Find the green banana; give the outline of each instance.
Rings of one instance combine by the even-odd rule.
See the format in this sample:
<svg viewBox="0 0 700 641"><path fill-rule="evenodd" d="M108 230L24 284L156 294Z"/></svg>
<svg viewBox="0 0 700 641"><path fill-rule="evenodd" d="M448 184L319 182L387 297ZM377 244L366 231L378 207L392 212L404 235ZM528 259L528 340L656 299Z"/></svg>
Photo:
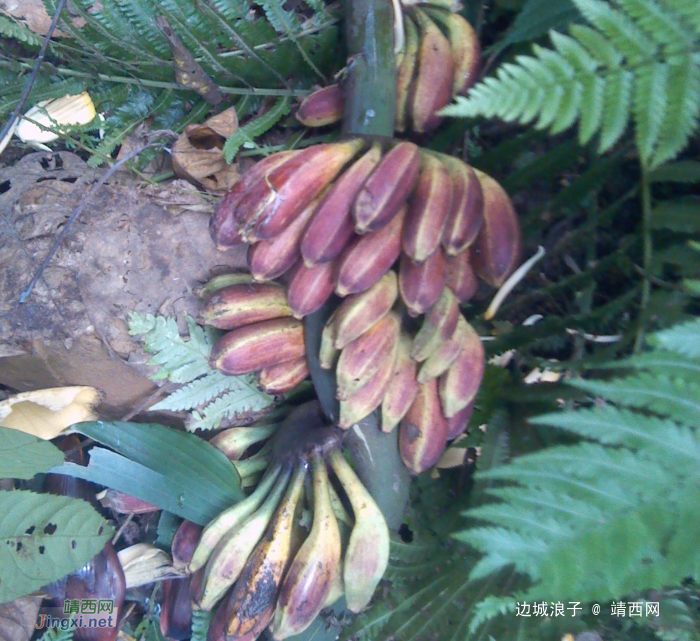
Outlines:
<svg viewBox="0 0 700 641"><path fill-rule="evenodd" d="M255 547L263 535L279 504L290 477L290 468L281 474L272 490L261 507L238 527L232 528L219 542L212 552L207 564L198 603L201 610L209 610L221 599L229 588L238 578Z"/></svg>
<svg viewBox="0 0 700 641"><path fill-rule="evenodd" d="M387 524L381 511L351 467L338 450L333 450L329 455L329 462L342 485L352 506L355 521L345 553L345 559L343 567L343 579L348 609L356 613L362 610L369 602L388 565L390 537Z"/></svg>
<svg viewBox="0 0 700 641"><path fill-rule="evenodd" d="M313 522L311 530L295 557L283 582L279 597L272 627L274 639L283 639L301 632L311 624L324 606L333 585L335 575L340 572L341 542L339 527L334 514L328 489L330 484L324 459L317 454L312 461L313 489Z"/></svg>
<svg viewBox="0 0 700 641"><path fill-rule="evenodd" d="M206 564L214 548L228 531L239 526L246 519L258 509L270 491L279 475L281 466L272 467L253 493L245 499L227 509L210 522L203 531L201 537L190 562L187 567L187 573L194 573Z"/></svg>

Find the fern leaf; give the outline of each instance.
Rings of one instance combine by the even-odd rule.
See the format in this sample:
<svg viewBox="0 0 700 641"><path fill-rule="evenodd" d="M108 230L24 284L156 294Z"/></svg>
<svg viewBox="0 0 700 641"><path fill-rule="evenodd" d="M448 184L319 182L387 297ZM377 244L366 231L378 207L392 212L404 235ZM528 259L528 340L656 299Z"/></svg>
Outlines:
<svg viewBox="0 0 700 641"><path fill-rule="evenodd" d="M686 20L688 24L692 26L697 34L700 34L700 9L694 0L662 0L666 8L675 12Z"/></svg>
<svg viewBox="0 0 700 641"><path fill-rule="evenodd" d="M700 317L693 320L656 333L652 338L652 343L672 352L692 358L700 358Z"/></svg>
<svg viewBox="0 0 700 641"><path fill-rule="evenodd" d="M607 445L624 446L632 449L655 448L678 460L687 459L695 464L700 464L700 444L689 429L667 420L641 415L635 412L610 406L600 408L582 409L577 411L563 412L544 415L531 420L532 424L553 426L566 430Z"/></svg>
<svg viewBox="0 0 700 641"><path fill-rule="evenodd" d="M469 632L473 635L486 622L499 616L515 613L516 607L517 599L513 597L501 597L490 595L475 605L475 615L470 623Z"/></svg>
<svg viewBox="0 0 700 641"><path fill-rule="evenodd" d="M202 334L194 335L190 341L184 341L180 336L176 321L172 318L156 317L150 314L144 317L132 312L130 316L130 335L144 334L144 343L146 351L154 354L147 364L161 366L152 379L157 380L167 379L177 383L187 383L207 373L209 369L208 364L208 356L211 346L208 341L198 343L194 338L201 338L207 335Z"/></svg>
<svg viewBox="0 0 700 641"><path fill-rule="evenodd" d="M573 381L572 385L589 393L600 396L624 406L651 410L659 414L680 422L695 426L700 426L700 386L689 383L679 378L674 379L665 376L642 373L638 375L606 382L589 380Z"/></svg>
<svg viewBox="0 0 700 641"><path fill-rule="evenodd" d="M652 227L656 229L668 229L677 232L692 234L700 233L700 216L698 215L699 205L698 200L694 198L686 198L674 200L666 201L659 204L654 208L652 216Z"/></svg>
<svg viewBox="0 0 700 641"><path fill-rule="evenodd" d="M227 163L231 163L241 146L253 142L254 138L258 137L273 127L279 120L290 112L290 101L286 98L282 98L270 109L264 114L252 120L232 134L226 141L223 150L224 158Z"/></svg>
<svg viewBox="0 0 700 641"><path fill-rule="evenodd" d="M32 47L40 47L42 43L42 39L25 26L0 14L0 36L11 38Z"/></svg>
<svg viewBox="0 0 700 641"><path fill-rule="evenodd" d="M637 354L617 362L610 364L608 368L621 368L632 367L658 374L665 374L671 371L682 376L684 379L700 385L700 359L691 359L673 352L658 349L651 352Z"/></svg>
<svg viewBox="0 0 700 641"><path fill-rule="evenodd" d="M62 630L58 628L50 628L40 637L39 637L38 641L73 641L73 630Z"/></svg>
<svg viewBox="0 0 700 641"><path fill-rule="evenodd" d="M140 41L151 51L162 58L167 59L170 54L170 48L166 39L163 33L157 26L155 21L156 15L156 8L153 3L142 0L115 0L115 3L126 19L126 20L138 33L140 37Z"/></svg>
<svg viewBox="0 0 700 641"><path fill-rule="evenodd" d="M188 428L192 431L199 429L206 430L215 429L225 421L243 421L248 422L253 419L256 415L269 408L274 399L260 392L250 383L246 384L241 381L239 388L218 398L207 406L202 413L194 412L191 420L188 424Z"/></svg>
<svg viewBox="0 0 700 641"><path fill-rule="evenodd" d="M212 371L177 390L149 409L156 411L162 410L173 411L181 411L194 409L205 404L231 388L232 382L232 377L226 376L216 371Z"/></svg>
<svg viewBox="0 0 700 641"><path fill-rule="evenodd" d="M634 94L633 102L634 106L636 142L644 165L648 165L652 155L654 147L658 139L664 119L667 101L668 65L661 63L656 63L639 68L635 77L633 90Z"/></svg>
<svg viewBox="0 0 700 641"><path fill-rule="evenodd" d="M583 45L591 56L601 65L608 68L614 68L618 67L622 64L624 57L620 51L612 44L610 40L601 33L590 27L583 25L573 25L570 30L571 35Z"/></svg>
<svg viewBox="0 0 700 641"><path fill-rule="evenodd" d="M637 64L656 54L657 47L650 37L645 34L626 13L613 9L611 5L603 0L572 0L583 16L594 26L609 38L614 47L633 64Z"/></svg>
<svg viewBox="0 0 700 641"><path fill-rule="evenodd" d="M626 129L631 111L631 101L634 76L631 72L622 69L609 73L604 93L604 101L599 150L602 154L609 150L619 139Z"/></svg>
<svg viewBox="0 0 700 641"><path fill-rule="evenodd" d="M284 9L282 0L256 0L256 4L262 7L270 23L277 32L285 34L290 38L297 48L305 61L314 72L323 80L325 80L325 76L318 68L306 51L296 35L300 30L300 25L297 17L294 13Z"/></svg>
<svg viewBox="0 0 700 641"><path fill-rule="evenodd" d="M564 131L578 121L580 143L587 144L596 133L600 133L599 152L604 153L619 141L632 119L635 126L635 139L642 164L651 170L680 152L697 127L700 116L700 42L698 34L686 24L690 17L698 18L698 8L661 5L661 0L616 0L618 8L603 0L572 0L580 12L592 26L572 25L568 36L554 32L550 33L553 50L533 45L534 56L516 56L514 63L504 63L494 74L473 87L466 97L458 97L455 103L442 110L443 115L463 117L487 116L524 124L536 121L536 127L554 134Z"/></svg>
<svg viewBox="0 0 700 641"><path fill-rule="evenodd" d="M513 565L516 571L538 578L539 573L538 564L541 560L542 555L546 554L547 547L544 541L535 536L525 537L512 529L491 527L478 527L454 534L455 538L469 544L477 550L483 552L487 552L472 568L469 575L469 580L474 581L485 577L509 565ZM495 549L500 551L496 553L491 553Z"/></svg>
<svg viewBox="0 0 700 641"><path fill-rule="evenodd" d="M653 39L660 45L671 51L687 48L692 45L693 34L686 30L682 22L670 11L661 6L656 0L616 0L617 4L634 19L637 24Z"/></svg>
<svg viewBox="0 0 700 641"><path fill-rule="evenodd" d="M592 502L587 500L582 500L569 496L566 502L561 501L561 494L548 487L535 487L509 486L489 489L488 494L493 497L498 498L516 508L522 512L533 511L543 514L548 514L554 517L581 523L587 522L591 524L602 522L602 509ZM475 511L474 518L479 518L480 506L470 511L469 516Z"/></svg>
<svg viewBox="0 0 700 641"><path fill-rule="evenodd" d="M688 140L697 126L700 113L700 101L698 97L700 93L700 54L696 52L692 54L679 55L671 59L668 66L667 98L668 106L664 121L660 131L658 145L654 152L652 166L658 166L675 157L685 146Z"/></svg>

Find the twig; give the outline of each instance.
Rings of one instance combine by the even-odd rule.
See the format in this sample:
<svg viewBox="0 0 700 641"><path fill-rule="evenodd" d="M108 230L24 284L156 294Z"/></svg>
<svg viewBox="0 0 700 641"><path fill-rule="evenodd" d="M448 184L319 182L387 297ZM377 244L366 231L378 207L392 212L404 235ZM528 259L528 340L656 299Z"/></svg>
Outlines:
<svg viewBox="0 0 700 641"><path fill-rule="evenodd" d="M545 255L545 247L539 246L538 251L529 259L518 268L505 282L498 291L484 314L485 320L491 320L496 314L502 303L508 295L527 274L538 261Z"/></svg>
<svg viewBox="0 0 700 641"><path fill-rule="evenodd" d="M117 162L107 171L101 177L84 197L68 219L56 240L47 254L37 272L32 279L26 290L20 295L19 302L20 304L24 303L33 290L39 279L63 241L73 224L80 215L85 207L96 193L109 178L122 166L145 150L159 145L161 143L150 143L133 151Z"/></svg>
<svg viewBox="0 0 700 641"><path fill-rule="evenodd" d="M14 125L31 91L36 79L54 30L56 26L61 12L65 4L66 0L59 0L52 20L43 42L39 53L37 57L28 82L24 90L20 99L10 117L0 133L0 140L3 140L8 132Z"/></svg>
<svg viewBox="0 0 700 641"><path fill-rule="evenodd" d="M128 514L127 518L125 520L121 525L111 541L112 545L115 545L120 538L122 534L125 529L129 524L133 518L134 514L133 512Z"/></svg>
<svg viewBox="0 0 700 641"><path fill-rule="evenodd" d="M93 79L111 82L182 91L187 91L181 86L174 82L160 81L129 77L87 72L63 67L53 67L55 72L66 76ZM303 98L310 94L311 90L296 89L251 88L220 87L222 94L246 96L298 97ZM10 63L6 61L0 61L0 67L9 67ZM28 64L20 62L19 66L29 66Z"/></svg>
<svg viewBox="0 0 700 641"><path fill-rule="evenodd" d="M651 228L652 206L650 181L649 180L649 173L646 167L642 166L641 179L642 197L643 231L643 260L644 276L642 286L642 292L636 337L634 347L634 352L637 353L643 348L646 323L647 308L649 304L651 291L651 282L648 276L651 271L651 267L653 252Z"/></svg>
<svg viewBox="0 0 700 641"><path fill-rule="evenodd" d="M130 421L135 416L143 411L148 409L153 404L156 399L165 394L169 394L174 390L176 386L172 384L167 384L158 388L143 401L133 408L120 419L123 421Z"/></svg>

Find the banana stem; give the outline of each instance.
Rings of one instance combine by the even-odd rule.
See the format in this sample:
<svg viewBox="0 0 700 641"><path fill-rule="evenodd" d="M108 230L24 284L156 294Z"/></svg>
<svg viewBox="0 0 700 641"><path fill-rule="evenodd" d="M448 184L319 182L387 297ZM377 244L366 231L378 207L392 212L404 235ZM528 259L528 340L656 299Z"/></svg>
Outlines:
<svg viewBox="0 0 700 641"><path fill-rule="evenodd" d="M394 48L394 11L392 3L386 0L345 0L345 34L348 52L348 76L346 84L346 100L342 133L346 136L354 135L393 137L396 108L396 66Z"/></svg>

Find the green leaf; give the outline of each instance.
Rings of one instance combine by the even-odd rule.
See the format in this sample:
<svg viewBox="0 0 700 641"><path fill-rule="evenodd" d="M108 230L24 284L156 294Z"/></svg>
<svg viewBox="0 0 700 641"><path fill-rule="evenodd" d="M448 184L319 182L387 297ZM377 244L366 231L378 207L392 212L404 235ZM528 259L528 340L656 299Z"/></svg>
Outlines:
<svg viewBox="0 0 700 641"><path fill-rule="evenodd" d="M234 467L223 453L199 437L160 425L119 422L88 422L77 424L74 429L117 451L122 457L101 448L92 449L89 467L65 464L51 471L87 479L126 493L203 525L227 507L243 498L239 477Z"/></svg>
<svg viewBox="0 0 700 641"><path fill-rule="evenodd" d="M39 639L39 641L73 641L73 631L69 630L61 630L58 628L49 628Z"/></svg>
<svg viewBox="0 0 700 641"><path fill-rule="evenodd" d="M569 37L554 31L550 34L554 50L533 45L534 56L516 56L514 62L506 62L491 76L474 86L466 97L457 97L455 102L441 110L442 115L470 118L481 116L525 124L537 120L536 127L549 129L550 134L557 134L579 121L579 138L584 145L596 134L600 132L599 153L605 153L619 141L632 119L635 125L635 139L642 163L652 169L669 160L681 151L697 128L700 115L700 38L683 24L674 12L678 8L666 9L653 0L618 0L619 8L602 0L571 0L576 9L592 26L571 24ZM537 4L544 12L551 3L541 0Z"/></svg>
<svg viewBox="0 0 700 641"><path fill-rule="evenodd" d="M0 33L3 37L12 38L33 47L40 47L42 43L42 38L25 26L8 18L4 15L0 15Z"/></svg>
<svg viewBox="0 0 700 641"><path fill-rule="evenodd" d="M196 479L197 484L207 488L202 493L213 492L234 502L241 500L243 496L235 469L227 457L216 448L197 436L157 424L147 424L123 422L79 422L74 429L98 442L111 448L130 459L174 481L185 485Z"/></svg>
<svg viewBox="0 0 700 641"><path fill-rule="evenodd" d="M0 478L30 479L36 474L45 472L53 467L62 463L64 459L63 453L49 441L44 440L21 431L0 426Z"/></svg>
<svg viewBox="0 0 700 641"><path fill-rule="evenodd" d="M192 417L187 426L189 430L194 431L199 429L206 430L216 429L224 420L247 423L252 421L255 417L261 415L270 408L274 398L262 393L250 384L241 384L239 389L229 392L218 398L204 408L203 413L193 412Z"/></svg>
<svg viewBox="0 0 700 641"><path fill-rule="evenodd" d="M652 337L650 342L670 351L693 358L700 358L700 318L657 332Z"/></svg>
<svg viewBox="0 0 700 641"><path fill-rule="evenodd" d="M61 474L85 480L125 493L204 526L218 514L235 502L223 497L218 493L206 494L209 485L200 483L187 483L177 482L129 459L104 448L92 448L88 466L67 463L52 469L52 473ZM206 500L202 501L204 495Z"/></svg>
<svg viewBox="0 0 700 641"><path fill-rule="evenodd" d="M208 358L215 339L214 330L199 328L191 317L186 317L190 332L190 340L184 340L180 335L175 319L148 314L144 316L131 312L129 324L129 335L143 335L144 346L147 352L155 354L147 364L162 366L152 379L157 380L167 379L177 383L187 383L209 372Z"/></svg>
<svg viewBox="0 0 700 641"><path fill-rule="evenodd" d="M0 492L0 597L0 602L8 602L32 592L78 569L100 552L113 533L113 528L85 501L69 497L15 490L10 492Z"/></svg>
<svg viewBox="0 0 700 641"><path fill-rule="evenodd" d="M290 100L286 98L282 98L270 109L265 113L242 126L227 139L223 149L224 158L226 162L230 164L238 152L241 146L253 143L254 138L258 137L273 127L283 117L289 114L291 107Z"/></svg>
<svg viewBox="0 0 700 641"><path fill-rule="evenodd" d="M687 198L662 202L656 205L653 211L652 218L652 227L655 229L668 229L676 232L689 233L700 233L700 200L692 198Z"/></svg>
<svg viewBox="0 0 700 641"><path fill-rule="evenodd" d="M259 391L252 376L227 376L209 367L209 356L214 343L222 333L214 328L197 326L191 317L187 317L190 338L186 341L180 334L175 319L150 315L134 314L130 315L130 334L143 336L145 350L155 355L148 362L160 367L153 380L167 380L186 384L149 409L175 411L188 410L193 411L186 424L190 432L199 429L208 430L218 428L224 420L253 420L273 404L275 398Z"/></svg>
<svg viewBox="0 0 700 641"><path fill-rule="evenodd" d="M691 183L700 182L700 162L691 160L684 160L665 164L652 171L649 176L651 182L664 183L662 182L681 183Z"/></svg>
<svg viewBox="0 0 700 641"><path fill-rule="evenodd" d="M232 377L224 375L217 371L212 371L177 390L158 403L150 407L150 411L160 411L164 410L171 411L191 410L210 401L221 393L230 389L232 381Z"/></svg>
<svg viewBox="0 0 700 641"><path fill-rule="evenodd" d="M643 164L648 165L663 125L667 102L668 66L662 62L640 67L637 71L634 83L633 95L636 142Z"/></svg>
<svg viewBox="0 0 700 641"><path fill-rule="evenodd" d="M700 386L686 382L682 378L642 373L638 375L612 381L598 381L586 380L572 381L572 385L591 394L600 396L627 407L646 408L680 422L685 422L691 425L700 426Z"/></svg>
<svg viewBox="0 0 700 641"><path fill-rule="evenodd" d="M547 33L552 29L565 27L572 22L581 18L580 14L571 0L527 0L503 40L494 47L494 52L499 53L504 49L513 44L533 40Z"/></svg>

